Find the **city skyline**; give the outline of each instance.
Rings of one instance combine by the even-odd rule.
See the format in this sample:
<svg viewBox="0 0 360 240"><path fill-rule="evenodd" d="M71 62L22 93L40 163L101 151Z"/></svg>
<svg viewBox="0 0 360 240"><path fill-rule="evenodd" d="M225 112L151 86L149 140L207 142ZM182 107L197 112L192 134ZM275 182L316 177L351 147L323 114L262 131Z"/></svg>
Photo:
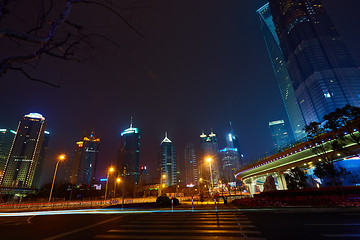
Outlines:
<svg viewBox="0 0 360 240"><path fill-rule="evenodd" d="M69 154L73 148L72 143L77 140L85 129L95 129L104 142L101 146L106 146L103 152L99 153L100 171L106 173L106 167L117 158L117 150L121 131L128 126L128 120L132 115L137 119L138 127L143 130L142 135L143 146L139 162L152 168L151 164L157 157L153 150L162 138L161 129L168 129L176 141L180 154L188 141L195 142L202 129L214 128L219 135L226 132L228 120L233 121L246 160L255 158L259 152L264 153L272 149L272 143L267 123L274 119L285 119L286 115L258 22L258 18L255 13L258 8L264 5L267 1L252 1L247 4L231 2L231 4L218 6L211 3L206 7L206 15L199 17L194 14L183 23L184 27L173 31L172 26L177 26L180 20L179 15L169 16L157 15L145 40L140 42L131 53L115 55L119 60L110 57L106 62L109 67L91 64L64 72L64 77L73 83L65 84L59 89L50 88L15 75L3 76L4 88L18 90L20 96L13 101L10 92L4 92L4 100L0 103L7 116L0 119L1 128L15 129L17 120L25 113L34 111L42 113L46 116L51 135L47 165L49 180L54 169L57 154L64 152ZM356 1L349 1L341 7L342 13L338 12L339 2L329 0L325 3L338 31L342 34L357 63L360 59L357 43L360 37L351 30L357 26L355 10L360 4ZM191 31L200 40L183 38L188 45L194 46L183 55L177 50L182 41L174 41L178 30L180 34ZM155 5L154 9L155 13L162 13L164 9L169 9L169 15L173 14L182 7L173 2L162 5ZM213 46L218 46L224 52L216 63L206 61L210 57L205 54ZM214 9L228 13L228 17L220 19L220 26L211 20ZM192 25L202 18L207 19L212 30L203 29L199 32L198 25ZM166 107L171 110L170 119L164 120L161 113L163 110L155 106ZM119 80L133 82L132 92L126 93L124 85ZM159 38L153 37L162 31L166 32L165 44L158 44ZM217 35L228 40L229 48L218 44ZM172 61L161 61L162 64L154 64L158 61L157 54L163 59L172 59L175 64L161 66ZM175 89L188 89L188 97L183 99ZM194 69L190 66L200 61L204 63L204 68ZM94 111L96 118L84 120L89 111ZM109 66L109 62L116 62L116 66L124 66L118 71ZM46 75L46 71L40 76L61 78L55 74ZM193 13L203 4L197 3L191 11ZM249 101L258 106L255 112L252 106L247 106ZM175 86L163 89L165 81ZM86 97L90 105L83 105L81 99ZM159 23L163 17L169 19L169 23ZM92 72L88 65L104 76ZM87 97L89 92L97 93L92 97ZM145 45L149 45L151 50L144 51ZM211 42L205 46L201 46L205 40ZM201 97L199 93L208 93L207 97ZM347 25L349 21L355 24L351 27ZM188 58L195 52L195 59ZM102 107L92 108L95 103ZM246 63L243 67L241 62L246 59ZM107 79L105 83L97 79ZM114 103L122 102L121 107ZM219 68L217 72L208 71ZM345 11L348 18L343 18ZM123 57L128 62L124 65ZM29 87L34 92L28 93ZM137 93L140 98L133 98ZM230 39L234 39L236 43L232 43ZM211 54L221 53L216 51ZM191 64L186 64L189 59Z"/></svg>

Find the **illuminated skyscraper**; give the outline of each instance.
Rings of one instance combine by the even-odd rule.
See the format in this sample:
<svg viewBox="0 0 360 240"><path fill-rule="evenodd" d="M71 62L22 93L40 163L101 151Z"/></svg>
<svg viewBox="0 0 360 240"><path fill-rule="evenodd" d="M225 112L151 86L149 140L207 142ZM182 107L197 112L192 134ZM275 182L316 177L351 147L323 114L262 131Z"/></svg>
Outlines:
<svg viewBox="0 0 360 240"><path fill-rule="evenodd" d="M134 193L134 186L138 185L139 179L139 164L140 142L140 130L137 128L133 128L132 119L131 121L130 128L124 130L121 134L121 143L119 152L118 165L118 171L121 176L124 172L124 168L126 168L126 185L128 189Z"/></svg>
<svg viewBox="0 0 360 240"><path fill-rule="evenodd" d="M76 143L75 151L75 155L73 169L71 178L70 182L78 186L82 185L86 185L90 186L95 182L95 178L97 162L98 153L99 151L100 139L95 137L93 132L91 132L90 136L82 138L84 139Z"/></svg>
<svg viewBox="0 0 360 240"><path fill-rule="evenodd" d="M306 124L314 121L323 122L323 116L347 104L356 106L360 106L360 70L352 58L345 45L343 38L339 35L325 10L321 0L270 0L269 4L279 42L292 83L295 93L296 98Z"/></svg>
<svg viewBox="0 0 360 240"><path fill-rule="evenodd" d="M269 122L269 128L273 139L274 147L274 148L278 149L287 145L290 143L290 139L283 120L277 120L279 121L275 121Z"/></svg>
<svg viewBox="0 0 360 240"><path fill-rule="evenodd" d="M0 179L3 175L3 174L6 162L8 158L10 151L16 132L12 130L6 129L0 129Z"/></svg>
<svg viewBox="0 0 360 240"><path fill-rule="evenodd" d="M160 169L160 175L161 183L162 187L167 187L177 185L177 179L176 158L176 150L171 141L167 136L167 133L165 133L165 137L162 141L160 145L160 159L159 163Z"/></svg>
<svg viewBox="0 0 360 240"><path fill-rule="evenodd" d="M241 167L242 163L242 156L240 152L240 146L238 138L234 132L232 126L231 121L230 123L230 129L228 133L226 135L226 148L220 150L221 164L221 174L223 179L228 182L231 181L235 181L234 173Z"/></svg>
<svg viewBox="0 0 360 240"><path fill-rule="evenodd" d="M46 125L45 118L41 114L35 113L30 113L22 118L19 123L14 141L12 145L10 153L6 163L3 177L1 179L1 187L26 188L34 188L33 181L42 147Z"/></svg>
<svg viewBox="0 0 360 240"><path fill-rule="evenodd" d="M51 134L47 131L44 131L44 136L42 146L41 144L41 149L39 157L37 162L36 169L33 181L33 188L35 188L39 189L41 186L41 178L43 170L43 167L45 163L45 157L49 140L49 135Z"/></svg>
<svg viewBox="0 0 360 240"><path fill-rule="evenodd" d="M277 35L275 30L275 26L273 22L273 18L270 11L269 2L256 11L260 20L261 28L273 68L278 84L279 88L287 114L290 124L292 132L291 137L294 136L295 140L303 139L305 136L304 128L305 124L299 106L296 99L294 90L291 79L288 72L282 51L280 47L280 43Z"/></svg>
<svg viewBox="0 0 360 240"><path fill-rule="evenodd" d="M194 145L193 144L190 144L186 145L184 153L185 161L185 184L192 184L197 185L198 183L198 172L196 158Z"/></svg>
<svg viewBox="0 0 360 240"><path fill-rule="evenodd" d="M213 185L219 184L218 183L220 175L220 171L219 173L221 163L219 159L219 152L217 139L216 135L213 131L208 135L204 134L204 132L200 135L201 141L201 154L200 158L198 162L200 166L199 166L201 170L201 177L205 179L209 179L210 181L211 176L212 175L213 182ZM211 162L205 161L210 158ZM211 175L210 173L210 163L211 165Z"/></svg>

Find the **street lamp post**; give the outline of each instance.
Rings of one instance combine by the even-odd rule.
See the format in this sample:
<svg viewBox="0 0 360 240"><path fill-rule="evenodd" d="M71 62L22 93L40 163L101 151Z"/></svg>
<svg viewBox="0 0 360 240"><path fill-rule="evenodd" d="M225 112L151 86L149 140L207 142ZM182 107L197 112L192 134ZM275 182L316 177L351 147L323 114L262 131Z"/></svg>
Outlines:
<svg viewBox="0 0 360 240"><path fill-rule="evenodd" d="M162 174L160 181L159 188L160 190L158 195L161 196L162 195L162 191L165 186L164 182L166 178L166 174Z"/></svg>
<svg viewBox="0 0 360 240"><path fill-rule="evenodd" d="M121 182L121 179L119 178L118 177L114 183L114 198L116 198L116 184Z"/></svg>
<svg viewBox="0 0 360 240"><path fill-rule="evenodd" d="M58 160L56 164L56 166L53 178L51 189L49 199L48 201L50 202L51 200L53 189L55 180L58 167L60 161L64 160L65 159L65 155L64 154L60 154L62 155L59 155Z"/></svg>
<svg viewBox="0 0 360 240"><path fill-rule="evenodd" d="M111 172L115 171L114 170L114 168L112 167L110 168L109 169L107 173L106 186L104 199L106 200L107 198L108 182L109 178L110 171Z"/></svg>
<svg viewBox="0 0 360 240"><path fill-rule="evenodd" d="M124 167L123 174L123 186L122 201L122 210L124 208L124 204L125 192L125 185L126 171L126 167Z"/></svg>
<svg viewBox="0 0 360 240"><path fill-rule="evenodd" d="M210 177L211 183L210 181L211 192L212 194L213 188L213 179L212 172L212 168L211 161L212 163L212 158L208 158L206 159L209 164L210 170Z"/></svg>

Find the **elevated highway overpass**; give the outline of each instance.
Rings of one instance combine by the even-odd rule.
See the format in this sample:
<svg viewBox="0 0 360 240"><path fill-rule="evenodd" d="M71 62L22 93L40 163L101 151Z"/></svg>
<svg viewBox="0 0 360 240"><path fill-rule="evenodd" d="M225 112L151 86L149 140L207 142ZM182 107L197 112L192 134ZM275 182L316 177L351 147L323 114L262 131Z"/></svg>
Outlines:
<svg viewBox="0 0 360 240"><path fill-rule="evenodd" d="M238 170L235 174L236 178L243 181L249 188L251 194L261 191L263 191L263 184L268 176L273 176L277 183L277 190L286 190L287 188L284 173L288 172L293 168L298 167L304 170L308 170L314 167L318 163L325 160L325 153L321 154L317 153L313 150L320 145L318 143L314 144L313 139L308 141L298 143L286 149L273 154L273 155L265 157L257 161ZM331 155L334 161L340 161L351 157L360 153L360 146L348 139L350 139L348 134L343 142L343 147L341 151L333 151L331 145L334 140L330 137L322 144L327 155ZM355 136L359 136L359 131L354 131Z"/></svg>

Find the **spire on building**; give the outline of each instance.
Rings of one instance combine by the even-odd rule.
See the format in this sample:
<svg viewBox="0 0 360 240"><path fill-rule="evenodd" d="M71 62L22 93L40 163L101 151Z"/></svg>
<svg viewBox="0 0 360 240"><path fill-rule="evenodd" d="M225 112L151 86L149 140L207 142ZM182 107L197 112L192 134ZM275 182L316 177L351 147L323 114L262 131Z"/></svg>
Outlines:
<svg viewBox="0 0 360 240"><path fill-rule="evenodd" d="M163 141L162 140L161 145L164 141L165 142L171 143L171 140L168 138L167 133L166 131L165 133L165 137Z"/></svg>

